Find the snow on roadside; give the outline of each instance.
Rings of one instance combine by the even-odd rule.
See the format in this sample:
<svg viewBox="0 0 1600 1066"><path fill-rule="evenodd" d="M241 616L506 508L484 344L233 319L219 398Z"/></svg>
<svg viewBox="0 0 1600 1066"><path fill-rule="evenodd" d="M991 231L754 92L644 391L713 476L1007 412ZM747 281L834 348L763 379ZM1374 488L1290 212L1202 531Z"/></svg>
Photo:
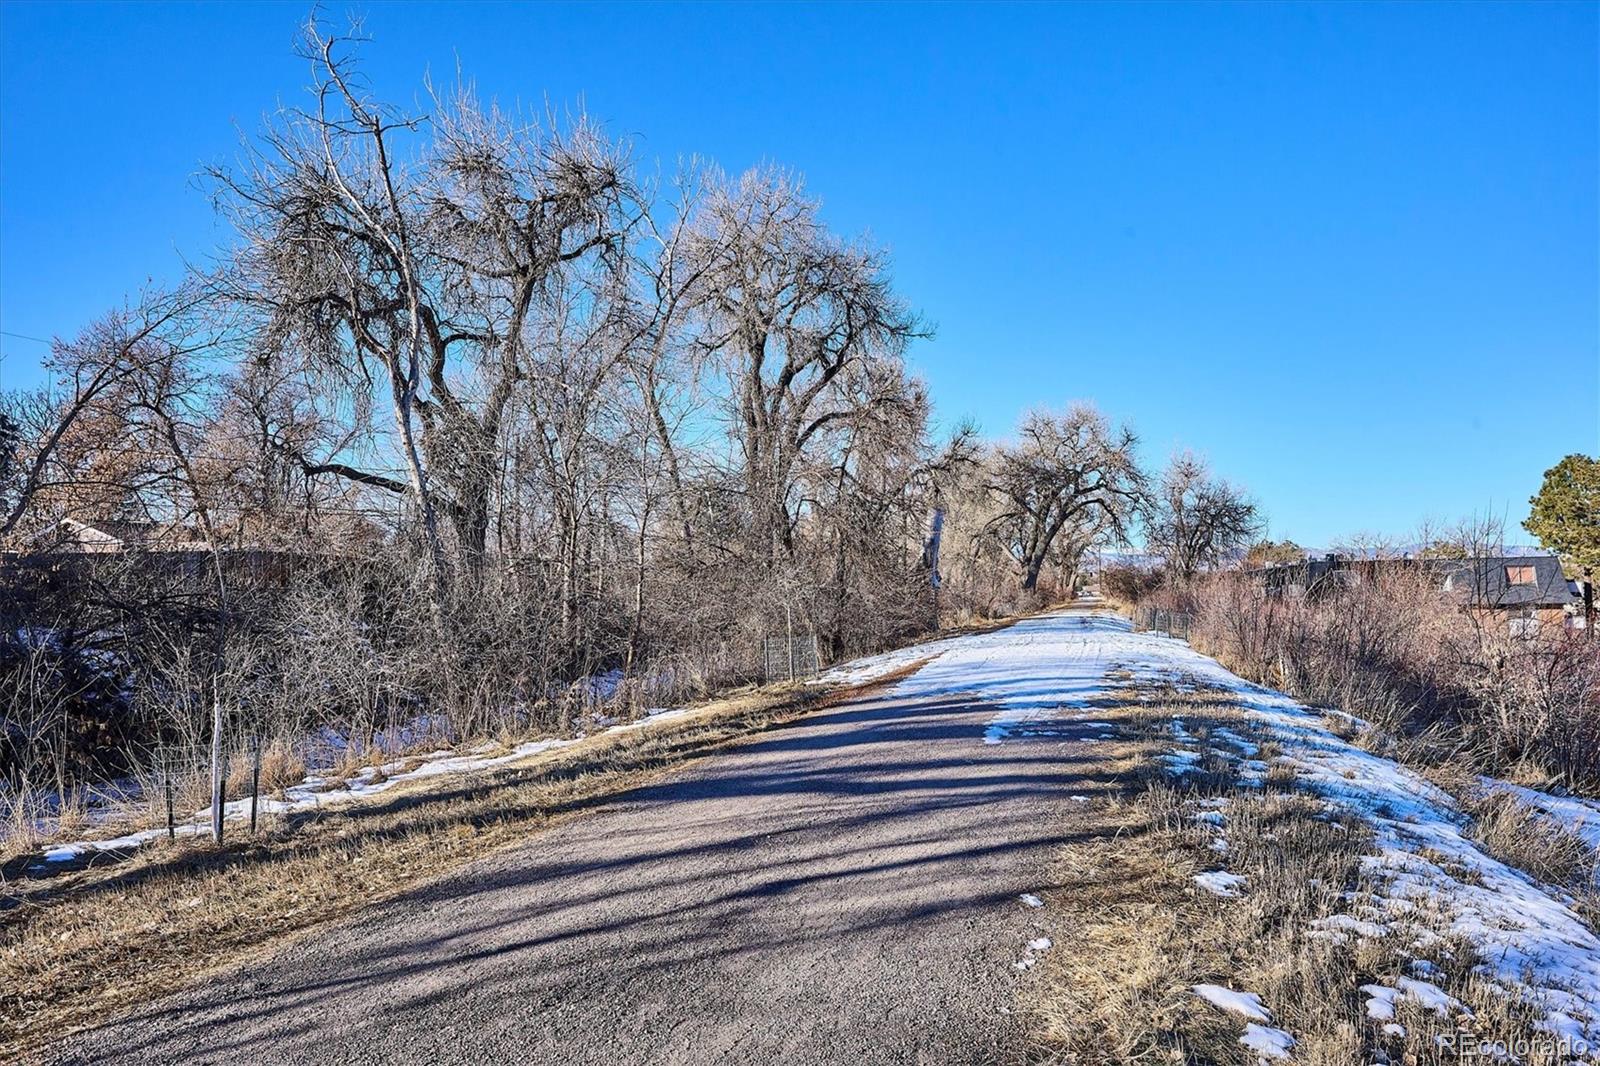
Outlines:
<svg viewBox="0 0 1600 1066"><path fill-rule="evenodd" d="M1600 1043L1600 940L1586 928L1563 896L1482 852L1469 837L1469 822L1449 795L1414 772L1351 744L1331 726L1347 731L1353 719L1337 715L1333 721L1280 693L1249 684L1176 638L1132 632L1128 621L1107 612L1073 611L1025 620L1003 631L949 639L849 664L849 679L870 679L931 655L928 665L896 685L894 696L910 699L950 698L992 704L997 710L980 739L986 743L1024 742L1049 733L1028 726L1055 716L1089 717L1082 709L1117 696L1117 690L1144 681L1189 690L1202 687L1228 691L1250 727L1212 733L1212 738L1242 755L1241 780L1262 785L1269 765L1256 757L1269 740L1283 753L1273 761L1294 770L1299 787L1321 797L1333 813L1358 817L1373 827L1378 849L1362 865L1379 888L1373 911L1325 926L1325 935L1344 937L1403 937L1422 947L1441 932L1455 933L1474 944L1486 979L1543 1010L1551 1033ZM1181 721L1172 727L1176 745L1163 755L1177 773L1199 761L1199 742ZM1293 1036L1261 1026L1246 1034L1246 1044L1266 1059L1287 1056ZM1550 801L1547 810L1563 811L1586 828L1593 826L1580 806ZM1445 928L1427 928L1418 915L1441 914ZM1226 837L1218 833L1213 846L1226 853Z"/></svg>
<svg viewBox="0 0 1600 1066"><path fill-rule="evenodd" d="M1091 707L1094 698L1106 695L1105 677L1116 665L1116 635L1127 631L1114 616L1077 611L1029 618L993 632L947 638L852 662L823 674L817 681L859 683L874 680L921 659L931 658L927 665L895 686L896 697L931 700L947 696L993 705L996 710L983 735L983 742L992 745L1026 737L1035 726L1061 716L1063 712Z"/></svg>
<svg viewBox="0 0 1600 1066"><path fill-rule="evenodd" d="M861 685L871 683L922 660L939 656L970 637L950 637L930 641L886 652L850 660L831 667L810 680L810 685Z"/></svg>
<svg viewBox="0 0 1600 1066"><path fill-rule="evenodd" d="M1319 714L1285 695L1245 682L1176 639L1124 630L1119 658L1139 681L1162 683L1183 679L1230 692L1256 729L1255 741L1272 740L1283 750L1277 762L1294 769L1298 786L1321 797L1333 811L1360 817L1374 828L1379 850L1363 859L1363 869L1380 887L1372 912L1325 925L1325 935L1344 937L1403 936L1422 947L1440 931L1458 934L1473 944L1482 960L1481 973L1508 994L1519 996L1545 1011L1545 1028L1557 1035L1600 1043L1600 940L1583 924L1562 893L1537 884L1530 876L1483 853L1470 838L1468 820L1448 794L1406 767L1361 749L1337 735ZM1600 831L1592 804L1535 793L1522 797L1585 833ZM1443 930L1425 928L1413 916L1433 912L1443 916Z"/></svg>
<svg viewBox="0 0 1600 1066"><path fill-rule="evenodd" d="M501 755L489 755L483 748L463 754L447 748L362 769L342 785L332 774L312 774L278 794L260 796L258 809L261 815L295 813L372 797L402 784L433 777L463 774L497 768L552 750L574 745L591 734L579 734L570 738L548 738L520 743ZM42 853L46 863L70 862L86 854L116 850L130 850L167 835L165 826L104 839L92 839L52 845ZM637 729L682 717L692 711L688 708L653 710L635 721L611 726L594 735ZM211 811L209 805L173 828L175 837L209 834ZM223 809L225 821L248 820L250 809L249 798L225 802Z"/></svg>

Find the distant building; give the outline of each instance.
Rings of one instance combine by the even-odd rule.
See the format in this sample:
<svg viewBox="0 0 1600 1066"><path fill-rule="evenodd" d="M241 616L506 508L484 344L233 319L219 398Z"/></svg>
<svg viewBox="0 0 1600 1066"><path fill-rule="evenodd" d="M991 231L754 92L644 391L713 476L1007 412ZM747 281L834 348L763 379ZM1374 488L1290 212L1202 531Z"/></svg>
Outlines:
<svg viewBox="0 0 1600 1066"><path fill-rule="evenodd" d="M1466 609L1502 619L1511 633L1529 636L1545 626L1581 627L1583 599L1575 583L1566 580L1559 559L1553 555L1490 556L1464 559L1406 558L1357 559L1332 554L1316 559L1243 571L1241 576L1259 583L1269 594L1289 598L1320 598L1389 573L1419 572Z"/></svg>
<svg viewBox="0 0 1600 1066"><path fill-rule="evenodd" d="M98 554L111 554L137 550L156 551L189 551L206 550L205 542L197 531L183 526L124 520L83 520L64 518L33 534L29 541L33 547L59 551Z"/></svg>
<svg viewBox="0 0 1600 1066"><path fill-rule="evenodd" d="M7 552L15 558L28 554L62 572L75 572L113 562L113 557L136 553L149 572L209 581L213 562L210 547L199 529L185 524L107 519L62 518L27 538L28 553ZM219 532L218 556L227 579L263 584L282 584L293 568L313 556L251 542L240 543L240 538L224 530Z"/></svg>

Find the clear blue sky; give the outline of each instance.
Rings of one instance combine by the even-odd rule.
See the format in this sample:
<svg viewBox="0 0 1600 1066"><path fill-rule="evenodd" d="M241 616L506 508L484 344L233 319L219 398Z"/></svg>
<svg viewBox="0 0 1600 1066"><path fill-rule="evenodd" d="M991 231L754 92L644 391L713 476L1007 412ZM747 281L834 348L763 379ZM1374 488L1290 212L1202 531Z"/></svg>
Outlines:
<svg viewBox="0 0 1600 1066"><path fill-rule="evenodd" d="M1356 530L1404 533L1421 520L1495 509L1518 523L1543 469L1570 451L1600 452L1600 236L1596 5L682 6L363 5L326 8L367 14L369 72L381 93L411 101L426 70L447 78L459 62L484 94L532 104L581 102L651 165L697 151L734 170L767 159L803 169L833 224L890 246L900 288L939 328L912 356L947 420L971 414L988 433L1004 434L1024 407L1086 398L1139 426L1150 458L1190 445L1257 494L1271 514L1273 533L1317 545ZM309 77L290 46L308 5L6 4L0 14L0 330L39 337L70 333L149 277L166 278L225 239L192 177L201 163L232 157L236 124L252 129L276 100L296 100ZM41 344L0 335L0 386L36 384Z"/></svg>

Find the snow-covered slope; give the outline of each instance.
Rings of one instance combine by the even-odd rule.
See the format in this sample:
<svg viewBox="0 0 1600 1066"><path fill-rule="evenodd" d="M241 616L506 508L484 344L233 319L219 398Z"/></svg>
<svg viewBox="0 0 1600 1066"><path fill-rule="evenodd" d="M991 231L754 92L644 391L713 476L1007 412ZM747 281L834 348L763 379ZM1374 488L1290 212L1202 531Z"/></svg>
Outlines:
<svg viewBox="0 0 1600 1066"><path fill-rule="evenodd" d="M926 667L896 686L896 697L956 696L982 700L997 707L983 741L997 744L1044 729L1043 722L1135 683L1162 682L1227 690L1252 726L1253 739L1237 738L1243 780L1260 779L1266 766L1254 759L1261 740L1277 742L1300 787L1320 796L1332 809L1361 818L1373 827L1379 848L1364 861L1367 872L1382 886L1373 911L1329 934L1421 938L1439 935L1413 919L1422 911L1445 913L1448 929L1473 943L1484 960L1485 977L1542 1008L1550 1031L1600 1045L1600 944L1561 894L1482 852L1469 837L1467 820L1452 798L1417 773L1359 748L1334 733L1322 716L1280 693L1247 683L1181 641L1151 633L1134 633L1124 619L1103 611L1079 610L1031 619L1004 630L920 646L918 654L936 656ZM1595 805L1532 793L1525 797L1592 835L1599 824ZM912 661L904 651L848 664L839 675L865 681ZM1166 758L1177 774L1201 755L1179 721L1172 728L1178 744Z"/></svg>

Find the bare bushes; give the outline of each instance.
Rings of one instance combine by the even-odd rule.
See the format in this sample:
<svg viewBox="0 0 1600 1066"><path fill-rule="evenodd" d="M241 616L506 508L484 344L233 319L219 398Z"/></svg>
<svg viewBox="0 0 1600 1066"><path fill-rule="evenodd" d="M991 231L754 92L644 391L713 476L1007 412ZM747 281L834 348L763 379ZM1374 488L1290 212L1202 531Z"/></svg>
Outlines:
<svg viewBox="0 0 1600 1066"><path fill-rule="evenodd" d="M1535 635L1515 636L1495 614L1465 611L1438 592L1420 572L1397 570L1368 574L1310 600L1275 597L1243 580L1221 577L1197 584L1192 591L1196 611L1194 641L1241 673L1312 703L1335 706L1368 719L1426 763L1461 758L1485 770L1501 770L1525 760L1542 768L1546 777L1583 790L1600 789L1600 644L1549 625Z"/></svg>
<svg viewBox="0 0 1600 1066"><path fill-rule="evenodd" d="M762 678L761 639L774 634L818 635L824 659L877 650L932 626L932 593L912 554L877 546L865 534L843 547L802 538L795 563L770 576L765 562L734 558L713 569L661 565L648 574L642 598L613 557L596 554L571 614L552 609L564 586L558 569L537 558L503 559L434 600L417 546L400 543L353 551L286 554L281 568L232 574L225 643L216 654L220 613L211 585L166 555L42 556L28 560L37 582L12 574L0 637L0 681L6 838L18 840L57 828L67 811L83 806L82 789L115 778L148 800L144 821L161 822L169 785L180 817L210 803L206 788L214 700L221 701L226 795L245 796L256 750L262 751L262 791L297 783L308 769L353 771L421 751L476 740L506 741L589 729L594 719L632 718L650 709L679 705Z"/></svg>
<svg viewBox="0 0 1600 1066"><path fill-rule="evenodd" d="M1125 607L1131 607L1154 596L1163 586L1163 577L1159 570L1122 565L1105 567L1100 573L1100 589L1102 594L1113 602Z"/></svg>

